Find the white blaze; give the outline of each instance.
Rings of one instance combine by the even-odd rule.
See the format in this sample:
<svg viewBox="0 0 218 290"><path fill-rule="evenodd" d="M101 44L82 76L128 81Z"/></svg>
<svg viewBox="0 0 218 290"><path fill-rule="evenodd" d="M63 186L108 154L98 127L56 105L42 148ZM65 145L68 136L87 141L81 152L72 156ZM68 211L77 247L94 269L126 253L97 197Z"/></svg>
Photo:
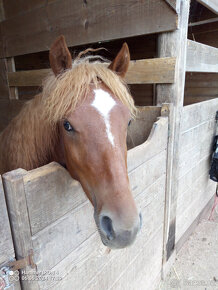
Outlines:
<svg viewBox="0 0 218 290"><path fill-rule="evenodd" d="M111 132L110 121L110 112L112 109L116 104L116 103L109 93L101 89L96 89L95 91L94 89L95 95L95 96L94 100L91 105L97 109L97 110L103 118L105 123L106 131L108 138L112 145L114 146L114 138Z"/></svg>

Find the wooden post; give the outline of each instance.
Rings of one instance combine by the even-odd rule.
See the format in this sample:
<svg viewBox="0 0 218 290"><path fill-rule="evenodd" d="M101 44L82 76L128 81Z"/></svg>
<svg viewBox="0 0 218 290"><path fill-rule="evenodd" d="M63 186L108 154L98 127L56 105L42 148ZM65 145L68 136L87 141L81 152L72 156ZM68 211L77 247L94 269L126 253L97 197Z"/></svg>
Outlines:
<svg viewBox="0 0 218 290"><path fill-rule="evenodd" d="M9 74L11 72L16 72L15 64L14 59L12 56L11 58L7 58L7 66ZM10 93L9 98L11 100L18 99L18 91L17 87L10 87L9 89Z"/></svg>
<svg viewBox="0 0 218 290"><path fill-rule="evenodd" d="M175 75L175 80L174 84L168 85L157 85L157 104L160 105L164 103L173 103L173 113L171 113L169 126L170 132L168 155L167 173L166 204L167 209L165 213L165 221L164 246L163 261L163 265L168 260L173 253L175 254L175 241L176 219L177 192L178 172L178 159L180 124L180 119L183 106L184 92L185 81L186 59L187 35L190 0L181 0L180 3L179 25L179 29L173 32L166 33L159 35L158 42L158 50L159 57L177 57L177 61Z"/></svg>
<svg viewBox="0 0 218 290"><path fill-rule="evenodd" d="M6 198L7 201L8 211L12 232L13 242L14 240L15 254L17 260L22 259L28 256L33 248L31 236L31 232L26 201L25 191L24 190L23 177L26 173L26 171L22 169L18 169L7 173L3 175L3 181ZM38 285L37 281L28 280L28 273L34 270L29 265L22 270L25 271L26 275L22 275L21 271L21 279L22 289L27 290L34 290L38 289ZM35 275L31 275L32 277Z"/></svg>

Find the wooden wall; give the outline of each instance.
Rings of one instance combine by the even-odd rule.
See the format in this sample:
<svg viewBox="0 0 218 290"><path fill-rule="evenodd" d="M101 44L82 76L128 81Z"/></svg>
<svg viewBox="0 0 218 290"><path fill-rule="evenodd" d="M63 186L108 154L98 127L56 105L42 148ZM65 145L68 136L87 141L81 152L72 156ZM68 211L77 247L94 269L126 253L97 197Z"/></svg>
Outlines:
<svg viewBox="0 0 218 290"><path fill-rule="evenodd" d="M12 0L3 0L5 20L1 24L3 50L1 50L1 57L12 57L25 54L48 50L53 40L61 34L66 36L68 46L73 46L90 43L103 42L110 40L149 34L175 30L177 27L177 15L174 9L163 0L153 0L143 1L137 0L133 2L130 0L124 1L120 0L115 2L108 0L103 1L99 0L91 1L54 0L44 1L40 0L19 0L15 6Z"/></svg>
<svg viewBox="0 0 218 290"><path fill-rule="evenodd" d="M179 161L178 197L177 207L176 230L176 242L178 243L179 240L209 201L211 199L215 192L216 183L209 179L209 171L211 159L212 145L211 147L214 138L216 126L215 123L215 115L218 108L218 99L208 101L184 107L181 120L180 144Z"/></svg>
<svg viewBox="0 0 218 290"><path fill-rule="evenodd" d="M168 121L167 117L161 117L154 125L148 141L128 151L128 168L131 187L137 204L141 209L143 220L143 225L134 245L128 248L109 252L100 240L93 217L93 208L83 192L79 183L72 179L67 171L57 163L52 163L28 172L20 169L8 173L3 176L9 210L12 215L11 224L17 252L24 257L32 246L34 253L34 259L38 271L56 271L56 280L49 279L45 281L33 282L23 281L23 289L45 289L49 286L53 289L72 289L72 285L76 289L154 289L157 282L160 281L162 264L163 236L167 150L168 134ZM18 222L17 215L22 219L22 223Z"/></svg>

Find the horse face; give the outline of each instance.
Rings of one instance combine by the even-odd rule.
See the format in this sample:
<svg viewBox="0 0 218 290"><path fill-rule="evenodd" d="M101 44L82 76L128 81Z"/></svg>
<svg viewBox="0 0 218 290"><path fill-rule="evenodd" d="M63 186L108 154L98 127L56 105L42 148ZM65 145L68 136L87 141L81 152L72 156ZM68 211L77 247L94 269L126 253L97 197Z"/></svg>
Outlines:
<svg viewBox="0 0 218 290"><path fill-rule="evenodd" d="M111 248L123 248L133 243L140 227L141 219L132 196L130 189L127 171L127 154L126 141L127 129L130 118L130 113L126 106L117 99L106 86L101 83L97 89L90 84L89 92L82 102L60 122L59 129L61 138L60 144L63 149L63 161L72 177L78 180L81 184L84 190L94 207L94 217L102 240L105 245ZM71 69L72 59L62 35L53 44L50 51L50 61L51 67L55 75L61 74L66 69ZM114 60L108 67L122 78L127 71L130 59L129 51L126 43L122 48Z"/></svg>
<svg viewBox="0 0 218 290"><path fill-rule="evenodd" d="M127 152L126 141L127 129L130 119L130 114L128 109L102 84L98 89L91 88L86 99L71 113L61 122L60 127L64 150L64 157L66 166L72 177L79 181L95 209L94 217L101 237L104 244L111 248L122 248L131 244L134 240L140 227L140 217L131 193L129 183L127 171Z"/></svg>

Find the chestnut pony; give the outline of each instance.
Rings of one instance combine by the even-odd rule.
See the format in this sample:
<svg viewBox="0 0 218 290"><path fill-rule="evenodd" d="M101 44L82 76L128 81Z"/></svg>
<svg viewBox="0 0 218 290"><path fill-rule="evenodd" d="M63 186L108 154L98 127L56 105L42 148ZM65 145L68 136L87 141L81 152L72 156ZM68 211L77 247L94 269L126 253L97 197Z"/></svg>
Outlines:
<svg viewBox="0 0 218 290"><path fill-rule="evenodd" d="M52 45L49 56L52 73L44 82L42 93L38 95L32 100L27 102L17 117L13 119L0 136L0 174L20 167L29 170L46 164L52 161L56 161L65 166L72 177L80 182L87 196L94 207L94 218L103 243L110 248L123 248L133 243L140 228L141 219L131 193L127 171L127 153L126 140L128 124L135 110L134 102L128 91L123 79L127 71L130 60L128 45L124 43L120 51L113 61L109 66L91 57L78 57L73 61L66 45L64 37L60 36Z"/></svg>

